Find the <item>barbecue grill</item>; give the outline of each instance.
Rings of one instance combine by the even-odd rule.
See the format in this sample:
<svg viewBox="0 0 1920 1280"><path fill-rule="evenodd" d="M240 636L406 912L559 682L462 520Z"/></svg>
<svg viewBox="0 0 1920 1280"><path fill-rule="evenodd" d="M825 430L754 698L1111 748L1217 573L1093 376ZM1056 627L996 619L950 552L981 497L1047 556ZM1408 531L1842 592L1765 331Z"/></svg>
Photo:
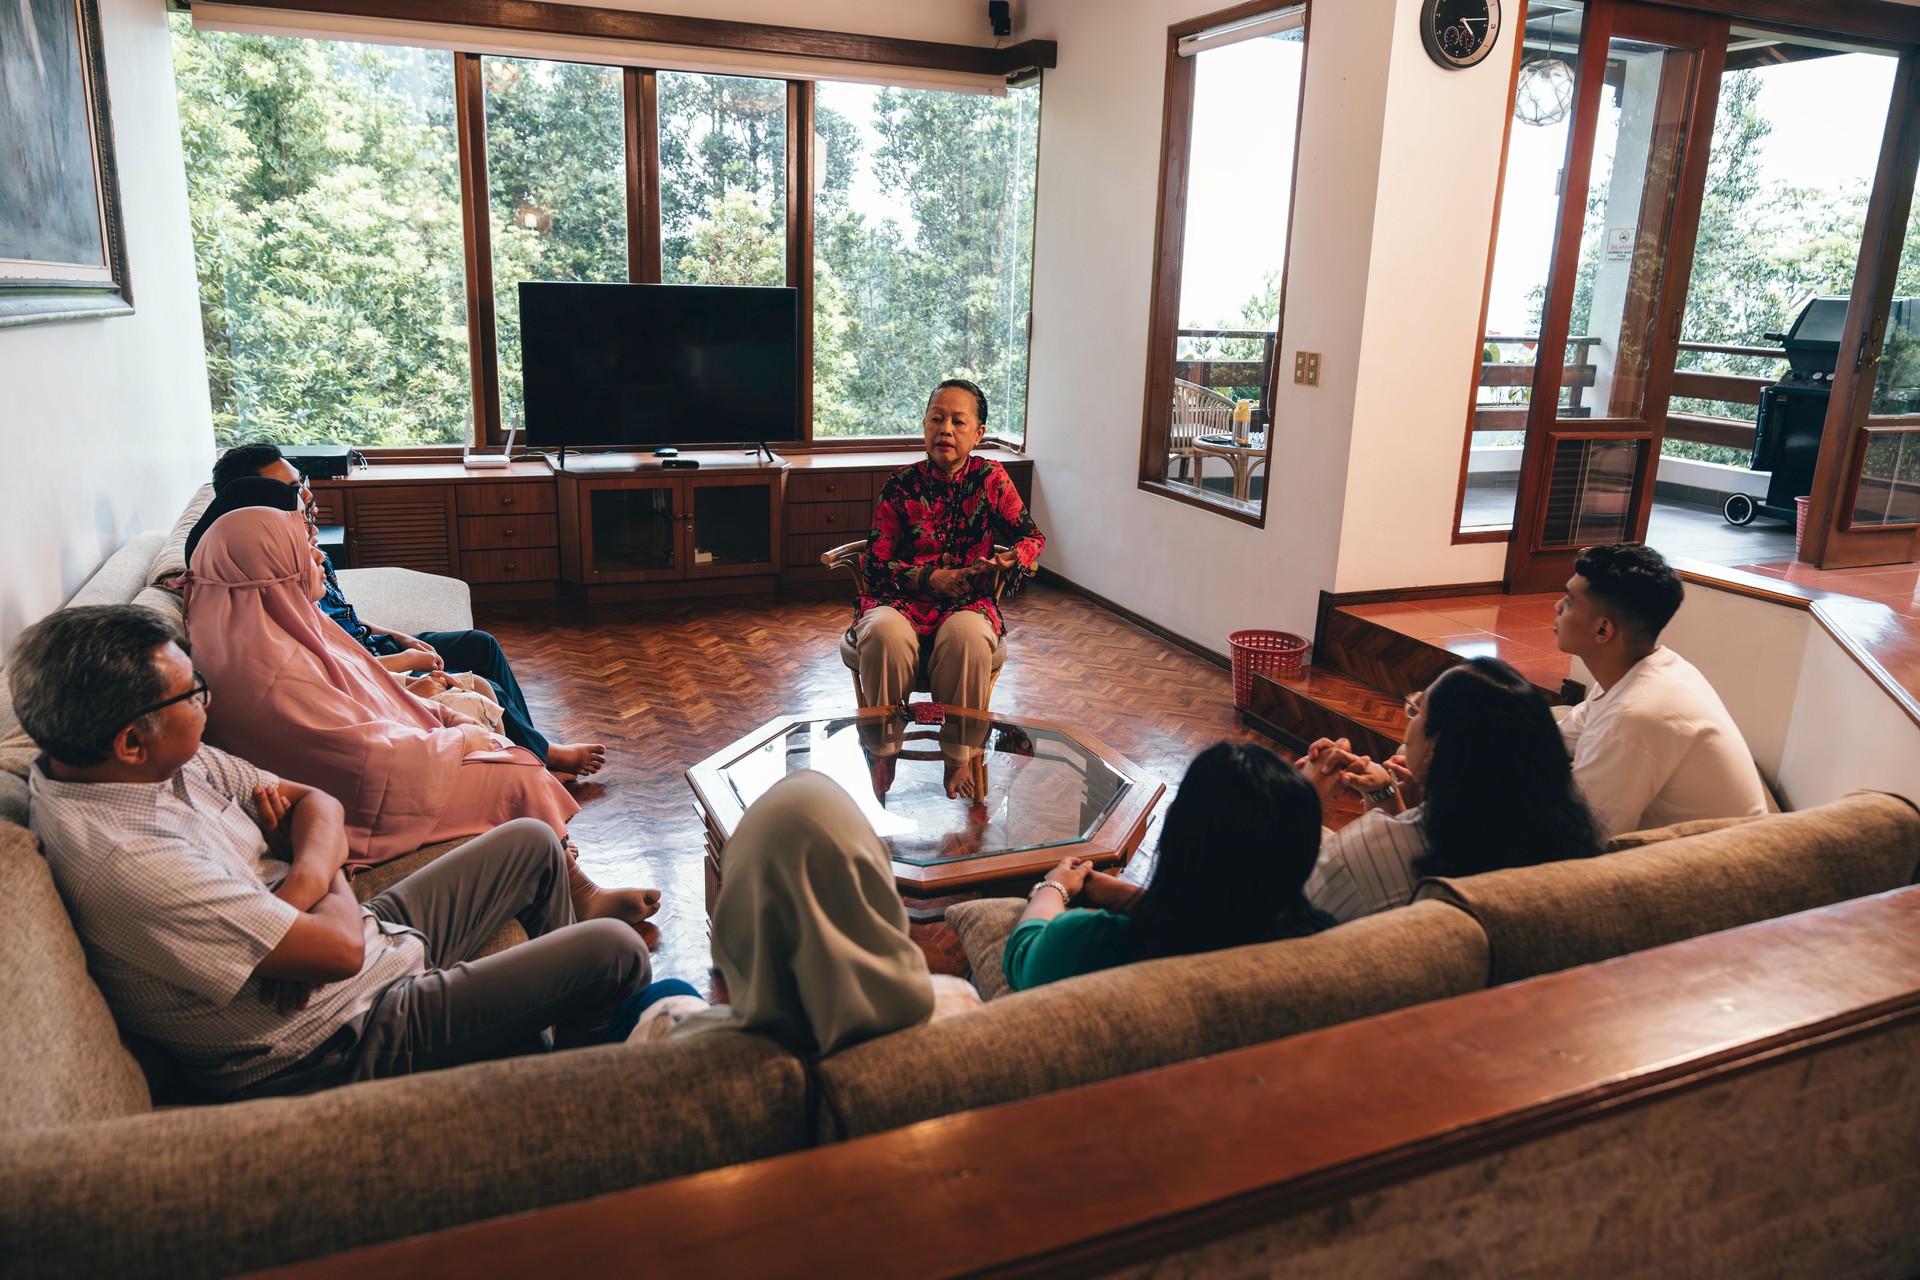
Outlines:
<svg viewBox="0 0 1920 1280"><path fill-rule="evenodd" d="M1759 514L1793 523L1796 518L1795 499L1811 492L1848 303L1847 297L1816 296L1808 301L1787 333L1765 333L1766 340L1780 343L1790 366L1772 386L1761 389L1750 469L1772 473L1763 502L1741 492L1727 497L1722 511L1727 522L1745 526ZM1920 298L1894 299L1889 320L1890 328L1920 332Z"/></svg>

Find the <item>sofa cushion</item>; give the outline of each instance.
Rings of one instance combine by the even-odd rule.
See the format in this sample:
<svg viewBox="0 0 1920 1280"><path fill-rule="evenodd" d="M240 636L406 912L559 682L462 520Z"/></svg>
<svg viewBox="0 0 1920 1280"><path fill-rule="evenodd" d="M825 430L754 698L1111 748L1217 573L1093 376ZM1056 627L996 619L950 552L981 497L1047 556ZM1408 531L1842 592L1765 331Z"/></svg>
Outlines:
<svg viewBox="0 0 1920 1280"><path fill-rule="evenodd" d="M1487 962L1485 937L1469 917L1443 904L1429 902L1371 916L1310 937L1123 966L1005 996L968 1013L868 1041L822 1060L815 1066L822 1093L821 1137L850 1137L1217 1053L1481 988Z"/></svg>
<svg viewBox="0 0 1920 1280"><path fill-rule="evenodd" d="M1920 859L1920 815L1913 804L1897 796L1862 791L1830 804L1794 813L1781 814L1588 859L1492 872L1467 878L1424 880L1416 897L1446 901L1470 913L1485 929L1490 946L1489 984L1505 983L1904 886L1914 880Z"/></svg>
<svg viewBox="0 0 1920 1280"><path fill-rule="evenodd" d="M959 938L970 963L972 980L984 1000L994 1000L1010 991L1002 963L1006 942L1026 904L1025 900L1017 898L987 898L950 905L945 912L945 920Z"/></svg>
<svg viewBox="0 0 1920 1280"><path fill-rule="evenodd" d="M0 1256L39 1276L208 1277L241 1273L784 1153L802 1146L807 1085L804 1065L768 1039L739 1032L718 1032L646 1046L609 1045L357 1084L305 1096L168 1111L72 1128L11 1135L0 1142Z"/></svg>
<svg viewBox="0 0 1920 1280"><path fill-rule="evenodd" d="M156 531L137 534L114 553L70 599L65 607L129 603L146 584L149 567L164 537Z"/></svg>
<svg viewBox="0 0 1920 1280"><path fill-rule="evenodd" d="M388 629L416 635L424 631L455 631L472 629L471 591L466 583L458 579L396 567L338 570L342 592L363 620Z"/></svg>
<svg viewBox="0 0 1920 1280"><path fill-rule="evenodd" d="M1724 818L1690 820L1664 827L1624 833L1615 836L1608 842L1605 852L1612 853L1723 829L1728 827L1759 820L1761 815L1744 815Z"/></svg>
<svg viewBox="0 0 1920 1280"><path fill-rule="evenodd" d="M123 1046L106 1001L88 974L85 956L36 839L21 826L0 822L0 1010L4 1010L5 1031L0 1037L0 1132L100 1121L150 1110L149 1095L139 1066ZM0 1248L0 1257L23 1256Z"/></svg>
<svg viewBox="0 0 1920 1280"><path fill-rule="evenodd" d="M187 571L186 542L191 531L214 498L211 482L199 487L191 497L171 530L164 535L160 544L153 553L142 585L158 585L165 580Z"/></svg>

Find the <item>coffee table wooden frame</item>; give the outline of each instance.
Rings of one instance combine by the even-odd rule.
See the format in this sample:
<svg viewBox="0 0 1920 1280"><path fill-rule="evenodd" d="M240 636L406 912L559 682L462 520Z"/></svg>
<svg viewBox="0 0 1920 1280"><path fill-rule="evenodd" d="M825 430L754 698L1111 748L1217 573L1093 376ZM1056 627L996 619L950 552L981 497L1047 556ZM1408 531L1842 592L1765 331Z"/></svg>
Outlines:
<svg viewBox="0 0 1920 1280"><path fill-rule="evenodd" d="M1069 854L1092 859L1099 865L1123 865L1140 844L1164 786L1119 753L1075 727L1053 721L1002 717L1005 723L1060 733L1094 756L1131 784L1084 841L1019 852L1008 852L930 866L919 866L893 861L895 882L905 897L928 898L998 882L1038 876ZM829 719L883 720L897 713L893 709L877 708L850 712L799 712L773 719L690 768L686 774L706 831L706 900L710 916L721 879L724 847L745 811L722 775L725 765L799 725ZM963 713L993 719L993 712L951 708Z"/></svg>

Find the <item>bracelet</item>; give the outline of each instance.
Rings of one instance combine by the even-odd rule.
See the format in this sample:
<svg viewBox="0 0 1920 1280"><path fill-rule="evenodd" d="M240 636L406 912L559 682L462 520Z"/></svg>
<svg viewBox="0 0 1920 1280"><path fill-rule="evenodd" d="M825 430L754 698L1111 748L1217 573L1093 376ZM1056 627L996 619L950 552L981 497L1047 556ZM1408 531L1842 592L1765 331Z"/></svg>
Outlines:
<svg viewBox="0 0 1920 1280"><path fill-rule="evenodd" d="M1383 806L1398 794L1398 787L1396 783L1390 782L1380 788L1362 793L1364 799L1373 805Z"/></svg>
<svg viewBox="0 0 1920 1280"><path fill-rule="evenodd" d="M1044 878L1034 884L1030 890L1028 899L1030 903L1036 894L1043 888L1050 888L1058 892L1062 900L1063 908L1070 908L1072 904L1072 895L1066 887L1058 882L1048 878Z"/></svg>

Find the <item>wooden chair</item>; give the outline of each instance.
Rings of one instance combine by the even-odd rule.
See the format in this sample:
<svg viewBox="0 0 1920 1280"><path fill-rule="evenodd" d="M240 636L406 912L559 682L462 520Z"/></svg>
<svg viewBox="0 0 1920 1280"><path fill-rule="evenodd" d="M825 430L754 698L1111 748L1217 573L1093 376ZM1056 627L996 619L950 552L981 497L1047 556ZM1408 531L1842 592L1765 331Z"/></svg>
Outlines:
<svg viewBox="0 0 1920 1280"><path fill-rule="evenodd" d="M1173 402L1168 435L1168 450L1170 461L1179 460L1182 479L1191 471L1194 485L1200 484L1201 455L1194 448L1194 439L1201 434L1231 434L1234 400L1208 388L1177 378L1174 383Z"/></svg>
<svg viewBox="0 0 1920 1280"><path fill-rule="evenodd" d="M865 564L868 542L864 539L835 547L822 554L819 561L828 568L850 573L856 596L866 592ZM861 684L859 654L855 641L855 629L850 625L841 636L840 656L851 674L858 707L865 708L875 705ZM998 637L992 657L988 702L1007 655L1007 648L1004 634ZM921 657L910 689L914 692L930 692L930 682L927 668L928 642L923 641ZM1007 573L996 570L992 596L997 603L1007 586ZM1010 548L996 543L992 549L996 555Z"/></svg>

